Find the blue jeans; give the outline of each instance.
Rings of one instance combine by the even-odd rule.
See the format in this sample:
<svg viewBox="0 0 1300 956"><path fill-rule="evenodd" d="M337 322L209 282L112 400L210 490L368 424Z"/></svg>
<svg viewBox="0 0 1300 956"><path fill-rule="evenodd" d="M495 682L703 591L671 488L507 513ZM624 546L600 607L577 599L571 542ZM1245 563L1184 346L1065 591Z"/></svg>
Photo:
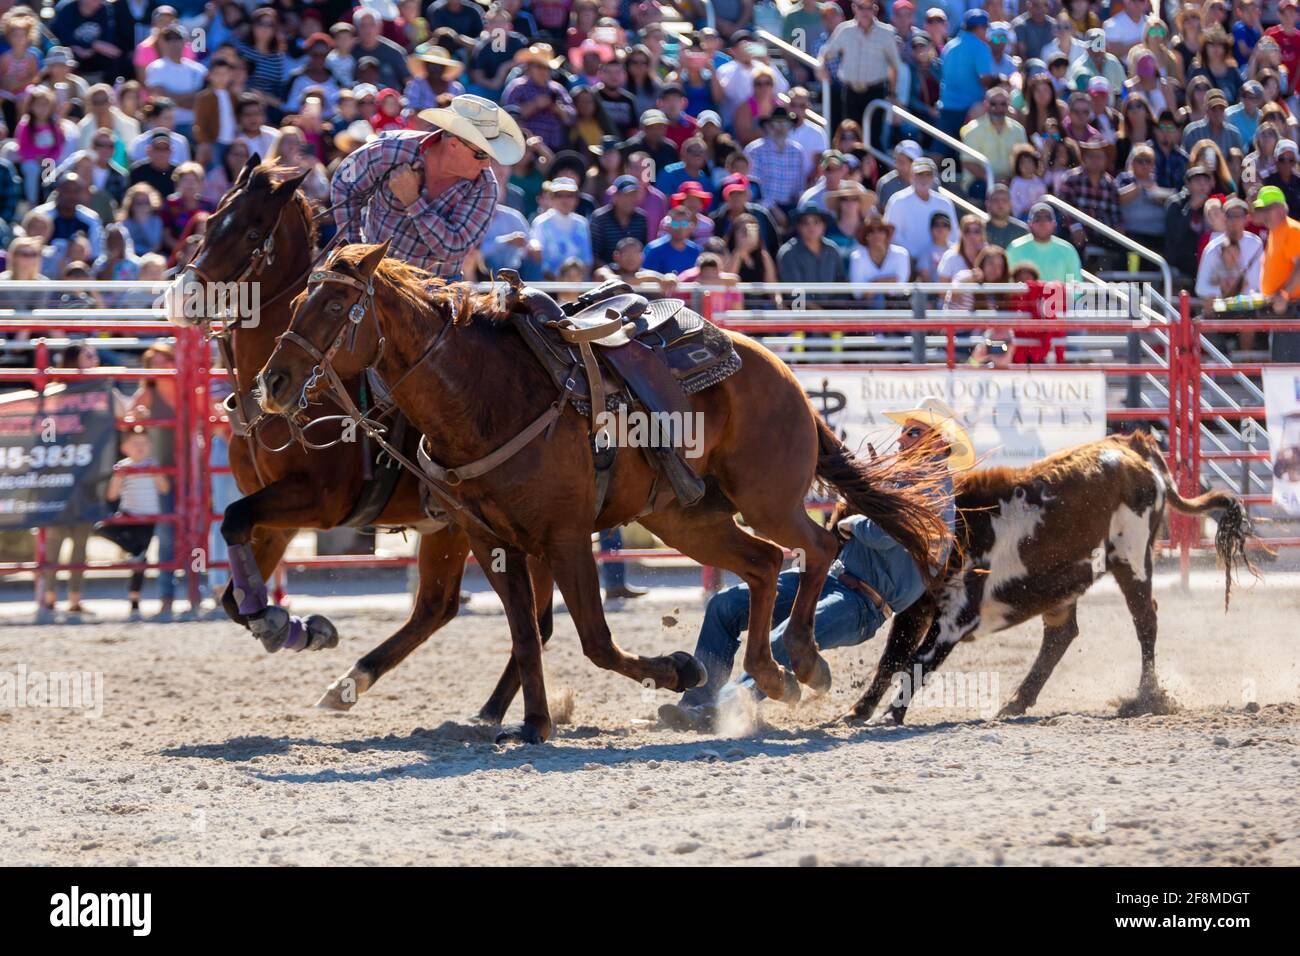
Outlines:
<svg viewBox="0 0 1300 956"><path fill-rule="evenodd" d="M626 582L626 565L620 561L607 561L601 562L601 575L603 584L606 589L614 589L623 587ZM599 533L599 546L602 551L616 551L621 550L623 545L621 531L618 526Z"/></svg>
<svg viewBox="0 0 1300 956"><path fill-rule="evenodd" d="M223 473L211 475L211 501L213 513L223 513L228 506L240 497L238 487L232 474ZM228 558L227 545L221 533L219 524L214 522L210 527L208 538L208 563L225 562ZM212 466L229 466L229 444L219 435L212 435L210 462ZM207 573L209 590L213 599L219 601L229 576L229 570L210 568Z"/></svg>
<svg viewBox="0 0 1300 956"><path fill-rule="evenodd" d="M740 645L740 635L748 626L750 593L748 585L737 585L720 591L708 603L695 654L708 673L706 685L686 691L681 704L692 706L713 704L730 677L734 659ZM828 577L815 608L815 636L820 649L853 646L867 641L884 622L883 613L857 592L844 586L836 578ZM772 655L778 663L789 667L789 657L781 639L794 602L802 571L791 569L780 574L773 618ZM740 680L753 682L746 674Z"/></svg>
<svg viewBox="0 0 1300 956"><path fill-rule="evenodd" d="M175 560L176 523L169 521L161 521L157 524L158 560L161 565ZM174 600L176 589L176 573L170 570L158 570L159 598L165 601ZM173 512L176 506L174 491L161 496L162 512L167 513Z"/></svg>

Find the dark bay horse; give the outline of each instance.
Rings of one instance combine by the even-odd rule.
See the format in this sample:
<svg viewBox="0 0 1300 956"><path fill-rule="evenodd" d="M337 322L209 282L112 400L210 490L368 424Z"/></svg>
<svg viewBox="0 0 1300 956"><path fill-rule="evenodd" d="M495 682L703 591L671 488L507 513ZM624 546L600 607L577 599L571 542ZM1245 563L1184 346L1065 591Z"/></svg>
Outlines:
<svg viewBox="0 0 1300 956"><path fill-rule="evenodd" d="M289 176L253 156L209 220L203 245L183 277L188 284L259 282L259 314L234 320L231 336L237 391L248 396L263 365L290 321L293 297L303 289L316 247L312 210L298 187L303 176ZM244 552L264 582L278 565L293 535L301 528L328 529L339 526L348 516L364 483L365 442L340 443L327 451L310 449L292 440L282 420L268 419L257 425L261 437L231 436L230 465L243 497L227 508L220 531L233 552ZM360 660L326 691L317 706L346 711L370 686L458 613L461 579L469 547L465 534L452 523L420 536L418 555L419 586L408 621L394 634ZM418 481L404 471L376 523L382 526L411 526L427 519L421 507ZM492 723L500 723L519 686L518 672L511 664L478 716ZM542 633L551 632L551 577L543 566L533 570ZM233 620L250 628L250 615L241 612L232 581L223 595L222 605ZM331 640L318 640L334 628L321 620L311 621L307 646L331 645ZM328 398L305 411L312 420L342 413ZM354 396L359 390L359 377L347 382ZM412 450L417 436L411 434L406 445ZM268 448L288 443L281 451Z"/></svg>
<svg viewBox="0 0 1300 956"><path fill-rule="evenodd" d="M471 549L507 608L514 658L522 677L525 723L505 729L501 738L539 742L551 733L532 590L525 556L541 557L551 570L577 628L586 654L596 664L653 686L681 691L704 681L703 667L687 653L651 658L632 656L615 645L603 614L590 533L636 519L671 546L703 564L731 569L750 586L751 599L744 667L772 699L797 700L800 681L820 690L829 686L831 674L813 639L813 612L837 548L833 534L809 518L803 502L815 478L838 490L854 509L875 520L925 568L948 533L921 483L901 459L857 460L821 421L792 373L767 349L743 335L729 334L742 364L729 378L689 398L702 448L691 465L706 484L705 498L688 509L659 487L654 470L641 453L618 454L603 505L598 511L593 458L586 420L571 405L563 408L547 434L519 442L557 404L557 389L505 315L508 299L445 283L386 256L386 245L349 245L333 252L296 301L290 329L259 374L261 407L276 414L292 410L325 370L344 379L374 366L392 386L395 401L426 439L429 457L462 468L509 446L518 448L508 461L479 476L436 485L469 535ZM793 549L804 571L785 635L795 673L772 660L769 634L783 552L779 544ZM754 535L737 526L735 514L742 514Z"/></svg>

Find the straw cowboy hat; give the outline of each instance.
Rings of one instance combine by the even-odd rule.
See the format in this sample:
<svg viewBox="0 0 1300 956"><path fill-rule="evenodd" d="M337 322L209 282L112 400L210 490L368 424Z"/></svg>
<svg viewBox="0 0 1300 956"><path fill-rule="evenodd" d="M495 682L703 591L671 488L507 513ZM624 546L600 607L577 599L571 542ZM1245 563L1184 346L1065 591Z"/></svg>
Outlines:
<svg viewBox="0 0 1300 956"><path fill-rule="evenodd" d="M902 426L909 420L913 420L937 430L951 448L947 463L951 470L958 471L972 467L976 460L973 444L966 430L960 423L954 410L938 399L926 398L918 408L885 412L885 417Z"/></svg>
<svg viewBox="0 0 1300 956"><path fill-rule="evenodd" d="M442 68L442 79L447 82L454 81L463 74L465 68L464 64L450 56L444 48L434 43L425 43L419 45L407 59L408 68L413 76L423 79L427 73L427 65L433 65Z"/></svg>
<svg viewBox="0 0 1300 956"><path fill-rule="evenodd" d="M552 70L557 69L564 63L564 57L555 55L554 48L548 43L536 43L515 53L512 61L516 64L531 64L536 63L546 65Z"/></svg>
<svg viewBox="0 0 1300 956"><path fill-rule="evenodd" d="M492 101L472 94L464 94L454 98L448 107L422 110L418 115L420 119L461 139L478 149L488 153L501 165L510 166L520 161L525 153L525 138L514 118Z"/></svg>

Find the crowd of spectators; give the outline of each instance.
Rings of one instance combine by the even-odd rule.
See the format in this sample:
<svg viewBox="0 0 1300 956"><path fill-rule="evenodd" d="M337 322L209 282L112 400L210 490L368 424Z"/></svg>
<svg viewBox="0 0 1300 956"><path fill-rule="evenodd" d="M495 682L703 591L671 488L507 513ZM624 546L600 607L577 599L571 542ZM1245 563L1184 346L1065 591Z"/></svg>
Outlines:
<svg viewBox="0 0 1300 956"><path fill-rule="evenodd" d="M1097 268L1133 268L1122 246L1041 201L1049 193L1169 259L1180 285L1208 299L1259 292L1262 224L1250 206L1264 185L1280 188L1292 217L1300 213L1295 84L1300 58L1296 0L1152 4L1145 1L951 0L920 10L909 0L717 1L712 29L695 0L679 0L671 25L662 4L627 0L365 0L286 0L260 7L240 0L63 0L42 11L0 0L0 238L7 278L157 278L188 261L217 202L252 154L305 172L308 196L324 201L334 163L376 135L420 125L416 113L466 91L494 98L515 115L529 139L520 163L493 171L505 187L485 239L466 265L470 279L508 266L529 279L593 280L613 276L667 291L704 273L723 282L947 282L984 276L977 260L990 245L1046 283ZM988 157L990 170L908 121L876 110L863 131L863 109L881 99L896 104ZM816 69L761 38L766 30L818 60ZM893 157L879 166L867 142ZM822 78L832 80L830 102L822 103Z"/></svg>

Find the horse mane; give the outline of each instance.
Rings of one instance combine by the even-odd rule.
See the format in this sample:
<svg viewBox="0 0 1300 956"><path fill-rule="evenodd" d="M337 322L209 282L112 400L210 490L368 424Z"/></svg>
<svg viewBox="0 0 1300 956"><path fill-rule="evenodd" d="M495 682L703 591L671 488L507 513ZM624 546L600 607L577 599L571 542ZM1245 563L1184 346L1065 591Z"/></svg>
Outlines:
<svg viewBox="0 0 1300 956"><path fill-rule="evenodd" d="M439 311L443 319L457 326L479 325L500 326L509 315L495 294L476 292L470 282L450 282L425 270L394 258L383 258L373 274L377 291L381 288L400 302L405 309L416 314L423 314L432 306ZM364 244L351 244L340 247L332 258L334 267L349 266L356 271L360 261L375 248Z"/></svg>

